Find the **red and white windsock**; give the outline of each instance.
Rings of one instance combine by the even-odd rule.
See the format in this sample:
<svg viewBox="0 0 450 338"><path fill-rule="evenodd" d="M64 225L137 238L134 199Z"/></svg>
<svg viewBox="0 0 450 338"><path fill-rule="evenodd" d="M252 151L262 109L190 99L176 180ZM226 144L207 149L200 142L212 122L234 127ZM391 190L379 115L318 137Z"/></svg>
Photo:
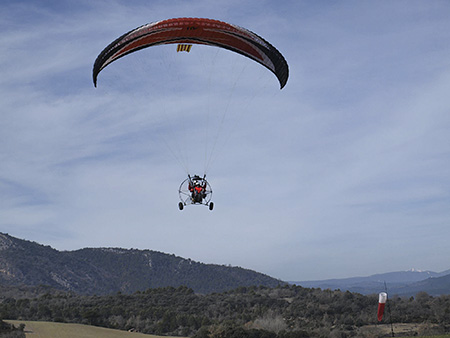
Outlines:
<svg viewBox="0 0 450 338"><path fill-rule="evenodd" d="M388 296L386 292L381 292L380 294L379 292L379 297L378 310L377 315L378 321L381 321L383 317L384 310L387 299Z"/></svg>

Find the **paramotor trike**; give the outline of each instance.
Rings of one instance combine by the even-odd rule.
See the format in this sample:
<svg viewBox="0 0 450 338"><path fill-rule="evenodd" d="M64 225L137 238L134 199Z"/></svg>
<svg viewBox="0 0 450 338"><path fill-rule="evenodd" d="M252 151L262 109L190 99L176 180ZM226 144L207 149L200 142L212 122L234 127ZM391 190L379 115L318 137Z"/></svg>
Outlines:
<svg viewBox="0 0 450 338"><path fill-rule="evenodd" d="M179 196L181 201L178 205L180 210L184 210L184 206L191 204L204 205L209 207L209 210L213 210L214 204L211 200L212 196L212 190L210 185L206 179L205 176L201 177L195 174L192 178L189 174L189 177L182 182L179 188Z"/></svg>

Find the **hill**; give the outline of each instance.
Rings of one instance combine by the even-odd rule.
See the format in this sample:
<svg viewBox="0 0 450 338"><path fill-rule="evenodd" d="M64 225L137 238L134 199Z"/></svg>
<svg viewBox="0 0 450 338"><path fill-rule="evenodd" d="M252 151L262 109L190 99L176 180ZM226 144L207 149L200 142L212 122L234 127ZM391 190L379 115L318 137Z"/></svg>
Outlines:
<svg viewBox="0 0 450 338"><path fill-rule="evenodd" d="M402 296L413 296L420 292L424 291L433 296L446 295L450 294L450 274L441 277L431 278L417 282L409 284L403 287L393 288L391 292L392 293Z"/></svg>
<svg viewBox="0 0 450 338"><path fill-rule="evenodd" d="M381 274L377 274L365 277L356 277L340 279L335 279L308 281L291 282L304 287L310 287L335 290L339 289L345 291L357 292L366 295L380 292L385 288L384 283L386 283L389 293L404 296L413 296L419 292L424 291L434 296L450 294L450 269L439 273L431 271L424 271L412 269L407 271L392 272Z"/></svg>
<svg viewBox="0 0 450 338"><path fill-rule="evenodd" d="M261 286L274 287L284 282L263 274L243 268L201 263L169 254L148 250L113 248L89 248L73 251L61 251L34 242L18 239L7 234L0 233L0 284L4 286L19 286L23 285L32 286L47 285L62 290L85 294L108 294L118 292L131 293L151 288L174 286L186 286L199 293L221 292L243 286Z"/></svg>

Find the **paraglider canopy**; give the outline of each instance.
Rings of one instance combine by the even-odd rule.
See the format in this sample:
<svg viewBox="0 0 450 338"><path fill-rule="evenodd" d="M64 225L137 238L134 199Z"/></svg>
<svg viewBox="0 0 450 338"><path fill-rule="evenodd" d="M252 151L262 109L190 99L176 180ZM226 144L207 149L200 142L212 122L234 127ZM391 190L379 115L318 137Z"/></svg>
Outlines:
<svg viewBox="0 0 450 338"><path fill-rule="evenodd" d="M281 89L286 85L289 74L288 65L282 54L271 44L260 36L245 28L217 20L202 18L173 18L143 25L124 34L109 44L98 56L93 67L93 83L96 88L99 74L104 68L118 59L142 49L160 45L177 44L177 52L190 52L192 45L202 45L218 47L217 51L226 50L245 57L258 63L273 73L278 80ZM171 147L165 142L172 153L184 167L188 176L180 185L179 192L180 200L179 205L180 211L188 204L207 205L211 211L214 205L211 201L212 190L205 176L211 162L213 153L218 147L219 133L224 129L225 121L225 116L229 109L229 104L223 104L223 114L213 114L220 110L216 106L210 115L207 109L208 115L199 122L206 129L201 133L192 133L197 143L198 135L205 134L205 164L203 177L193 177L189 176L190 171L184 160L184 152L180 151L183 156L177 156L177 147ZM218 126L216 135L208 129L213 124L209 117L211 115L217 115ZM203 95L204 88L210 90L210 83L206 86L200 86ZM258 81L252 80L250 87L255 88ZM156 81L166 84L163 79L157 78ZM214 135L209 141L208 135ZM166 114L163 108L163 115L173 115ZM208 48L198 48L203 51ZM226 96L231 97L232 92ZM169 72L161 72L165 75ZM166 61L165 57L161 61ZM223 90L218 93L222 94Z"/></svg>
<svg viewBox="0 0 450 338"><path fill-rule="evenodd" d="M132 30L118 38L110 44L98 55L93 68L93 82L97 87L97 78L101 70L114 61L128 54L141 49L153 46L167 44L198 44L209 45L227 49L245 56L261 64L275 74L282 88L286 85L288 78L288 66L284 57L275 47L258 35L244 28L217 20L201 18L175 18L147 24Z"/></svg>

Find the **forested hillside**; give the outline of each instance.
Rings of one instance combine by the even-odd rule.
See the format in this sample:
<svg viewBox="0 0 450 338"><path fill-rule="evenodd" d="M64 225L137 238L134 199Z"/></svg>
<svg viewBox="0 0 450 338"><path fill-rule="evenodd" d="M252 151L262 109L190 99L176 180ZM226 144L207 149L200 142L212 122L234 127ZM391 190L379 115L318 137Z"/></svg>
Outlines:
<svg viewBox="0 0 450 338"><path fill-rule="evenodd" d="M8 235L0 233L0 284L16 286L23 285L33 286L46 285L63 290L84 294L106 294L118 292L129 293L150 288L187 286L197 292L202 293L219 292L245 286L259 285L273 287L284 283L279 280L257 272L243 268L201 263L187 259L155 251L147 250L112 248L90 248L73 251L59 251L47 246L32 242L18 239Z"/></svg>
<svg viewBox="0 0 450 338"><path fill-rule="evenodd" d="M377 295L366 296L346 292L304 288L297 286L281 286L276 288L258 287L242 287L232 291L205 295L195 294L192 289L184 287L175 288L171 287L153 289L128 295L122 294L99 296L79 296L64 292L48 293L35 298L4 298L0 304L0 318L68 322L90 324L123 330L134 329L141 332L162 335L194 336L198 338L255 337L279 338L308 337L376 337L377 326L367 326L377 324ZM389 301L390 318L386 312L384 323L388 323L391 318L394 323L416 323L418 328L409 335L421 333L442 333L450 331L450 296L432 297L425 293L419 293L416 297L406 298L392 297Z"/></svg>

